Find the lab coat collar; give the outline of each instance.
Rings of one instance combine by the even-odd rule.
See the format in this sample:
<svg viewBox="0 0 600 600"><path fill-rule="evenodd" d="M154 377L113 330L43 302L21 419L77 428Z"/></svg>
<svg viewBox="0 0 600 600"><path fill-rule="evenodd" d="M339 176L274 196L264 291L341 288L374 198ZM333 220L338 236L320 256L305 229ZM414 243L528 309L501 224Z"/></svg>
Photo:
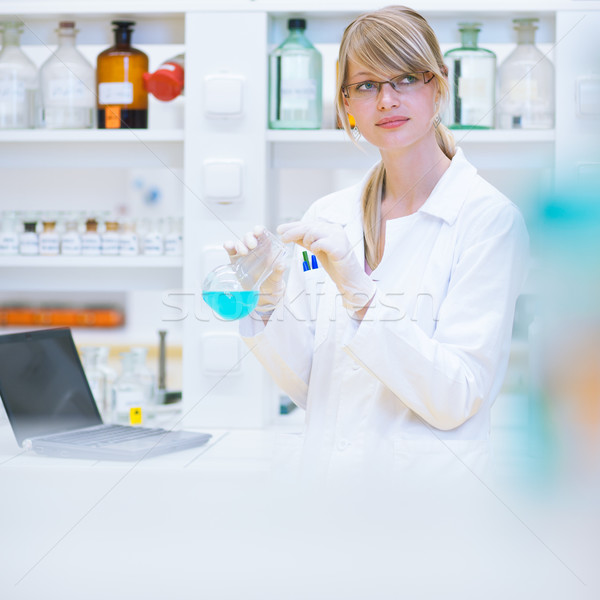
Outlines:
<svg viewBox="0 0 600 600"><path fill-rule="evenodd" d="M442 176L419 211L443 219L451 226L456 220L477 173L476 169L465 157L462 150L458 147L449 167Z"/></svg>

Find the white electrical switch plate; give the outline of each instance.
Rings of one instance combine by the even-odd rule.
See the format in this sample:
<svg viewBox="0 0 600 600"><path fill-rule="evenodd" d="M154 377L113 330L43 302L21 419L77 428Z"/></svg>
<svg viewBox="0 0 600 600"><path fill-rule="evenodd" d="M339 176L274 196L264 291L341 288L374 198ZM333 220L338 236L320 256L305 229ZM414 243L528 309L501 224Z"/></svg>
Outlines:
<svg viewBox="0 0 600 600"><path fill-rule="evenodd" d="M204 184L203 186L205 198L214 202L222 204L227 204L240 200L242 196L242 177L243 161L239 160L206 160L203 165L204 177Z"/></svg>
<svg viewBox="0 0 600 600"><path fill-rule="evenodd" d="M243 77L239 75L224 73L204 76L204 107L206 116L210 118L238 118L242 116L243 110Z"/></svg>
<svg viewBox="0 0 600 600"><path fill-rule="evenodd" d="M600 76L585 76L577 79L577 111L580 116L600 116Z"/></svg>
<svg viewBox="0 0 600 600"><path fill-rule="evenodd" d="M221 375L225 374L230 375L239 373L241 368L241 352L239 335L237 332L231 333L216 332L202 335L202 371L208 375Z"/></svg>

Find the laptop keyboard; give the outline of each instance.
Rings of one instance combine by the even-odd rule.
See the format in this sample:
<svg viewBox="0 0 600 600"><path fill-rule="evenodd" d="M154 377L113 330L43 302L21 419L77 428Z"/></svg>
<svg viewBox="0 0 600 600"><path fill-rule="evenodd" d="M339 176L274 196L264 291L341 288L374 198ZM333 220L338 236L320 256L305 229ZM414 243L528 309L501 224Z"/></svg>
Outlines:
<svg viewBox="0 0 600 600"><path fill-rule="evenodd" d="M165 429L136 427L117 425L105 425L96 429L77 430L54 435L50 436L53 442L61 442L83 446L99 446L110 445L121 442L136 440L143 438L160 437L168 433Z"/></svg>

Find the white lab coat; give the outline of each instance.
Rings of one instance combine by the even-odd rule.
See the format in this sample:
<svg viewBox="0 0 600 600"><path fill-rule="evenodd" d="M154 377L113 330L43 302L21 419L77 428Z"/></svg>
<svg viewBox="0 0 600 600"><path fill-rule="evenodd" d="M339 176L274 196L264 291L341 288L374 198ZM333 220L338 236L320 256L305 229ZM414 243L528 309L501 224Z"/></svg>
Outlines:
<svg viewBox="0 0 600 600"><path fill-rule="evenodd" d="M529 238L521 215L516 206L480 176L459 150L424 205L413 215L387 221L383 259L371 275L378 290L362 323L351 318L343 307L338 291L323 268L306 272L302 270L301 247L296 247L284 302L279 305L266 326L255 314L243 320L240 327L242 337L282 390L306 411L304 466L312 473L361 468L387 474L413 468L447 473L447 469L481 471L488 448L490 410L502 384L508 362L515 303L526 277ZM313 204L303 219L324 219L342 224L354 248L360 266L365 264L360 200L363 182L322 198Z"/></svg>

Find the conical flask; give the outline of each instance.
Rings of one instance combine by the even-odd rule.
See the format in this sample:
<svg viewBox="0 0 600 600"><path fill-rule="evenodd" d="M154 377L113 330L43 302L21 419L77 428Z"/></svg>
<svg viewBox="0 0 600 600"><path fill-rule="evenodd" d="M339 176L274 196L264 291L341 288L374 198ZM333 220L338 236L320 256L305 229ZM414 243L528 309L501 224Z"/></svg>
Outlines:
<svg viewBox="0 0 600 600"><path fill-rule="evenodd" d="M271 232L264 230L257 238L258 245L246 255L237 258L230 264L219 266L208 274L203 282L202 293L204 301L222 318L226 320L233 320L242 318L252 312L258 303L260 286L272 272L277 262L285 256L286 252L285 245ZM262 308L268 310L273 307L263 305Z"/></svg>

